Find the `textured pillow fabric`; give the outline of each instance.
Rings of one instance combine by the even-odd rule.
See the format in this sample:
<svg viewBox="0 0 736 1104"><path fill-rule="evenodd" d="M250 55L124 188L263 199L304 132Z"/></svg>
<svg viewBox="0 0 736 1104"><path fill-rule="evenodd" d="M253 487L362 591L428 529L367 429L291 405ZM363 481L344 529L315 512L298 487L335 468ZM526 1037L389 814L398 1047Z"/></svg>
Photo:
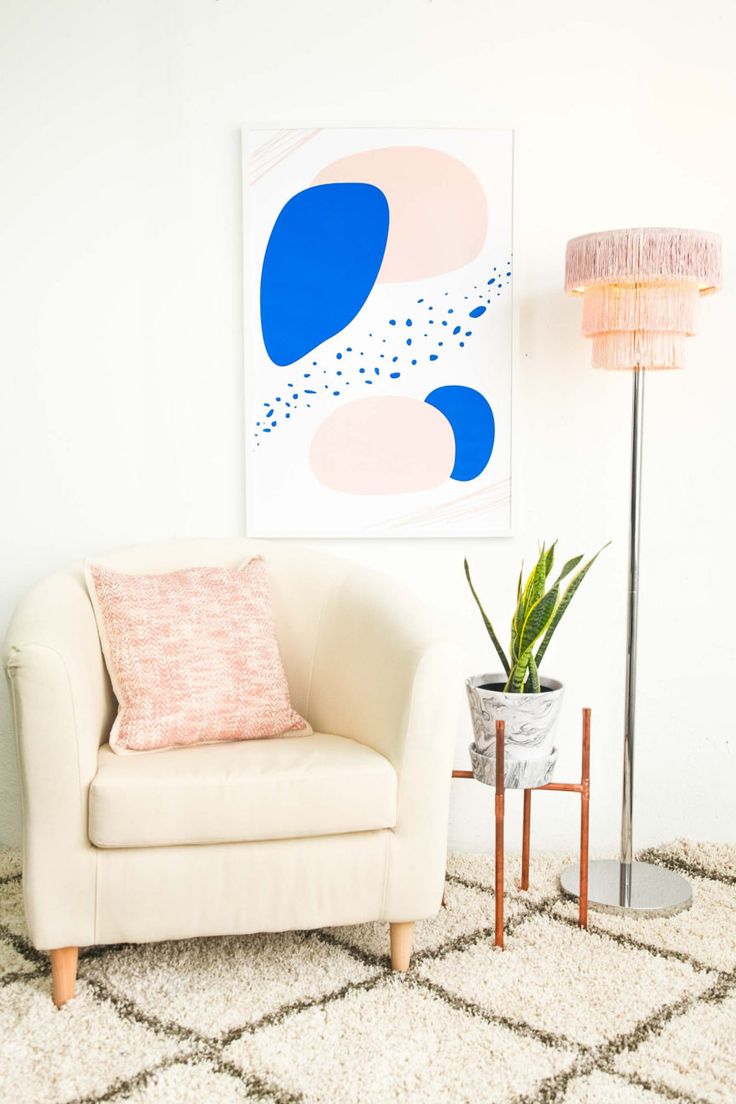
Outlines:
<svg viewBox="0 0 736 1104"><path fill-rule="evenodd" d="M128 575L88 562L85 572L104 654L119 708L110 736L110 746L117 752L161 750L178 746L273 737L289 732L312 732L306 722L293 710L275 633L267 573L262 558L256 557L240 568L203 567L151 575Z"/></svg>

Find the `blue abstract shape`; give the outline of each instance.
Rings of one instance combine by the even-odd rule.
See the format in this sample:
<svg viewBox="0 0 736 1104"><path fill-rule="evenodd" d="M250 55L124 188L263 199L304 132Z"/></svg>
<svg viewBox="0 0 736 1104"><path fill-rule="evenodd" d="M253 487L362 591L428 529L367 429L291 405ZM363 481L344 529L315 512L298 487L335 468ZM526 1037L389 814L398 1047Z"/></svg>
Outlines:
<svg viewBox="0 0 736 1104"><path fill-rule="evenodd" d="M486 311L486 307L482 306L478 306L469 312L469 316L473 318L480 317Z"/></svg>
<svg viewBox="0 0 736 1104"><path fill-rule="evenodd" d="M495 420L490 404L480 392L472 388L458 385L447 385L435 389L424 400L440 411L450 423L455 440L455 463L450 477L461 482L475 479L485 470L493 451L495 436Z"/></svg>
<svg viewBox="0 0 736 1104"><path fill-rule="evenodd" d="M337 183L313 186L296 194L282 208L271 231L263 262L260 293L261 326L265 347L272 362L281 366L292 364L346 327L360 311L374 285L383 260L389 228L389 208L384 194L375 186L362 183Z"/></svg>

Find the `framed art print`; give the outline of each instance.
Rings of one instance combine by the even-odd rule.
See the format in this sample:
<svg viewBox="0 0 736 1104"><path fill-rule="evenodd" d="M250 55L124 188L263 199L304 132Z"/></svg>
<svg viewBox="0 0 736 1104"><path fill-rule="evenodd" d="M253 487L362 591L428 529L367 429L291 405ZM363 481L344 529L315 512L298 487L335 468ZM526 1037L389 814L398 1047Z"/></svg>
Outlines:
<svg viewBox="0 0 736 1104"><path fill-rule="evenodd" d="M512 132L491 130L335 128L243 131L245 206L244 233L247 532L253 537L460 537L508 535L511 515Z"/></svg>

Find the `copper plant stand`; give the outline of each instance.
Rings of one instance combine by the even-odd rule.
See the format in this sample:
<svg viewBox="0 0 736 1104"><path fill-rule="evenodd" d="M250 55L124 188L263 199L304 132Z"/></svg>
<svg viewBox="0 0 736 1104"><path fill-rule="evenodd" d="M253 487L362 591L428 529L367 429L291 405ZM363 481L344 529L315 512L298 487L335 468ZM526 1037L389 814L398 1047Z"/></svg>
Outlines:
<svg viewBox="0 0 736 1104"><path fill-rule="evenodd" d="M581 781L577 783L560 783L552 782L535 789L542 791L579 793L581 798L580 846L579 908L579 926L586 930L588 921L589 806L590 798L590 746L591 710L585 707L582 712L582 762ZM505 806L504 749L505 725L503 721L496 721L495 837L495 946L504 949L504 834ZM527 891L529 887L529 872L532 789L525 789L523 800L523 823L521 889ZM451 777L460 779L474 778L473 771L454 770Z"/></svg>

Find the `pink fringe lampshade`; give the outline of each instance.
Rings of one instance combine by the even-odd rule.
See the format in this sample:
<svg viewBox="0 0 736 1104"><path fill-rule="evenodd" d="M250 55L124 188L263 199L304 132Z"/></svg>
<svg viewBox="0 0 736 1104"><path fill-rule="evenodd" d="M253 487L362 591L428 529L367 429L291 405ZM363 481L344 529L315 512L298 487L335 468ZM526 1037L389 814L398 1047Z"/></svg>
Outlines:
<svg viewBox="0 0 736 1104"><path fill-rule="evenodd" d="M594 367L609 369L664 369L680 367L684 364L684 338L695 333L698 297L716 292L721 284L721 246L719 235L694 230L666 228L634 228L594 233L575 238L567 243L565 289L568 294L583 296L583 334L592 340L592 361Z"/></svg>

